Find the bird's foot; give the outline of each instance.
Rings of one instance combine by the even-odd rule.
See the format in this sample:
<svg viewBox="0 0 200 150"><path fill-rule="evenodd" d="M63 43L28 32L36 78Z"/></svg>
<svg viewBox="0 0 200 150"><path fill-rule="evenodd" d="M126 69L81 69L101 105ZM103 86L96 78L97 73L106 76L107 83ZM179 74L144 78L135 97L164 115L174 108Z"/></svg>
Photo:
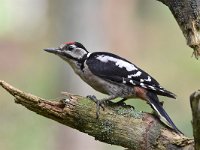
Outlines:
<svg viewBox="0 0 200 150"><path fill-rule="evenodd" d="M104 101L99 100L95 97L97 96L92 95L88 95L87 98L88 98L94 102L96 103L96 119L98 119L100 114L100 108L102 108L104 112L105 108L104 107Z"/></svg>

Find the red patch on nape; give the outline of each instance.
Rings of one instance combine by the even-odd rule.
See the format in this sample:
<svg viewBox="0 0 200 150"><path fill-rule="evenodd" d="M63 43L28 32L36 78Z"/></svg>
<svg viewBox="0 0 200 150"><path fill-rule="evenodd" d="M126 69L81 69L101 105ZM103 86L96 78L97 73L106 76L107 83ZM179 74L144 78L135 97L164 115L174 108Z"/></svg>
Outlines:
<svg viewBox="0 0 200 150"><path fill-rule="evenodd" d="M63 44L72 45L70 44L75 44L75 42L66 42Z"/></svg>

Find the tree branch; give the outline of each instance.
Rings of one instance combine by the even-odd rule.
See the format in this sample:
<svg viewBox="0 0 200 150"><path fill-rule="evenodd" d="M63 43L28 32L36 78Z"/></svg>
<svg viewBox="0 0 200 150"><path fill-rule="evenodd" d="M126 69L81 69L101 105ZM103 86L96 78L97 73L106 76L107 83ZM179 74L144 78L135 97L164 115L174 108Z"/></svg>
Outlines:
<svg viewBox="0 0 200 150"><path fill-rule="evenodd" d="M200 131L200 90L195 92L190 96L190 101L192 112L193 119L192 121L193 129L193 133L195 141L195 148L196 150L200 149L200 133L199 135Z"/></svg>
<svg viewBox="0 0 200 150"><path fill-rule="evenodd" d="M187 43L187 45L194 49L193 55L197 58L197 60L200 55L200 1L198 0L157 0L168 6L174 16L186 39Z"/></svg>
<svg viewBox="0 0 200 150"><path fill-rule="evenodd" d="M110 144L119 145L129 149L189 149L187 148L194 149L194 141L182 135L178 135L169 128L163 124L151 114L147 113L140 112L136 110L132 107L127 105L125 106L118 106L111 102L106 105L105 111L101 111L100 117L97 121L95 114L96 110L95 104L89 100L83 97L66 93L65 92L66 100L66 105L59 101L50 101L19 90L13 87L7 83L0 80L0 85L12 95L15 97L15 102L24 106L28 109L37 113L38 114L56 121L67 126L71 127L80 131L88 134L92 136L97 140Z"/></svg>

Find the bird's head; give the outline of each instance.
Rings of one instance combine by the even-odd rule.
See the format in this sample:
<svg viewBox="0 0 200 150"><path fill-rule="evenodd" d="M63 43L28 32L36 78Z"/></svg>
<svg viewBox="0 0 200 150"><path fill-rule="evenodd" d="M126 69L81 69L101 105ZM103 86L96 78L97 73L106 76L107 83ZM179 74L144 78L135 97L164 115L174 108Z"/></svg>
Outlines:
<svg viewBox="0 0 200 150"><path fill-rule="evenodd" d="M83 59L89 52L86 49L81 43L77 42L67 42L61 45L57 48L45 48L44 50L50 53L56 54L57 55L63 59L67 61L79 61Z"/></svg>

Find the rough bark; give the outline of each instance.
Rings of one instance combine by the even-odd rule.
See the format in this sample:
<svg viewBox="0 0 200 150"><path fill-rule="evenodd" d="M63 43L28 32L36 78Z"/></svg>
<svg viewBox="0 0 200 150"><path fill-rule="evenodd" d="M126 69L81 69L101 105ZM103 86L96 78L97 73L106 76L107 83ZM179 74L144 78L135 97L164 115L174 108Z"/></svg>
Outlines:
<svg viewBox="0 0 200 150"><path fill-rule="evenodd" d="M200 149L200 133L199 135L200 131L200 90L199 90L195 92L190 96L190 101L192 112L193 119L192 121L193 129L193 133L195 141L195 149L198 150Z"/></svg>
<svg viewBox="0 0 200 150"><path fill-rule="evenodd" d="M38 114L56 121L65 125L73 128L92 136L97 140L110 144L118 145L130 149L134 149L138 150L143 149L179 149L183 150L188 149L194 149L194 142L193 140L182 135L177 134L169 128L163 124L157 119L152 115L148 113L144 113L136 110L133 107L125 105L126 106L118 106L111 102L106 105L105 111L101 111L100 117L97 121L95 113L95 104L89 100L83 97L66 93L65 92L66 99L65 97L66 104L64 104L60 101L50 101L19 90L13 87L4 81L0 81L0 85L15 97L15 102L24 106L28 109Z"/></svg>
<svg viewBox="0 0 200 150"><path fill-rule="evenodd" d="M194 49L193 55L197 58L197 60L200 55L200 0L157 0L163 3L167 6L168 6L174 16L186 39L187 43L187 45Z"/></svg>

